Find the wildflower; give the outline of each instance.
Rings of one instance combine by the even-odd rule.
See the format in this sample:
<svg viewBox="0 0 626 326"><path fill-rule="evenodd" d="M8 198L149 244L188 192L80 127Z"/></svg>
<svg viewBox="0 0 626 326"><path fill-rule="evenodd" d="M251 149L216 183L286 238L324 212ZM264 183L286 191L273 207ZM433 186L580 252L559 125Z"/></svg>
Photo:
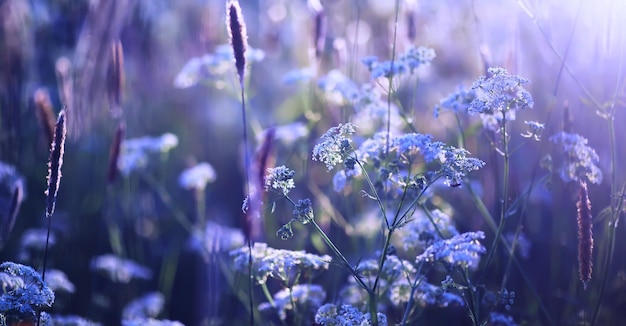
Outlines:
<svg viewBox="0 0 626 326"><path fill-rule="evenodd" d="M322 304L326 297L326 293L321 286L312 284L299 284L289 288L284 289L273 295L274 302L274 306L268 303L259 304L259 310L262 311L275 310L281 320L285 321L287 318L287 311L297 311L301 313L310 311L311 313L317 311Z"/></svg>
<svg viewBox="0 0 626 326"><path fill-rule="evenodd" d="M265 180L265 190L268 191L272 190L276 190L280 192L285 196L289 193L290 189L295 188L295 184L293 178L296 172L288 168L283 165L275 168L271 168L267 169L267 174Z"/></svg>
<svg viewBox="0 0 626 326"><path fill-rule="evenodd" d="M168 320L159 320L151 318L146 318L144 319L127 319L122 321L122 326L185 326L181 322Z"/></svg>
<svg viewBox="0 0 626 326"><path fill-rule="evenodd" d="M61 178L61 168L63 164L63 158L65 145L66 129L66 114L63 109L59 115L55 128L54 140L51 146L48 167L48 184L46 192L46 217L50 218L54 211Z"/></svg>
<svg viewBox="0 0 626 326"><path fill-rule="evenodd" d="M152 272L148 268L138 264L132 260L124 259L112 254L108 254L96 257L92 260L91 265L92 270L98 271L105 274L112 282L125 284L130 282L133 279L141 279L148 280L152 278Z"/></svg>
<svg viewBox="0 0 626 326"><path fill-rule="evenodd" d="M240 247L244 244L244 235L241 230L221 225L212 221L207 221L203 228L199 227L194 228L188 242L188 247L193 250L200 253L207 259L211 254L223 252L227 252L233 249Z"/></svg>
<svg viewBox="0 0 626 326"><path fill-rule="evenodd" d="M514 303L515 299L515 293L514 291L510 291L505 288L498 292L499 299L500 297L500 302L504 307L506 311L510 311L511 307Z"/></svg>
<svg viewBox="0 0 626 326"><path fill-rule="evenodd" d="M415 302L423 307L430 306L444 307L453 306L464 306L464 303L461 297L453 293L445 291L440 287L421 280L418 284L416 289L413 293ZM389 291L389 298L392 304L396 306L399 306L408 302L412 291L411 285L406 278L401 278L392 284Z"/></svg>
<svg viewBox="0 0 626 326"><path fill-rule="evenodd" d="M51 325L56 326L100 326L101 324L92 321L79 316L71 315L63 316L65 315L51 315Z"/></svg>
<svg viewBox="0 0 626 326"><path fill-rule="evenodd" d="M350 123L345 124L341 124L328 130L321 138L321 142L315 145L313 152L313 160L317 160L325 163L328 170L332 170L335 165L342 163L351 150L352 142L351 137L356 131L355 126Z"/></svg>
<svg viewBox="0 0 626 326"><path fill-rule="evenodd" d="M306 67L308 68L295 69L288 72L283 76L282 81L283 85L294 85L308 82L315 77L315 72L312 68Z"/></svg>
<svg viewBox="0 0 626 326"><path fill-rule="evenodd" d="M479 159L468 157L469 151L462 149L455 148L450 146L443 149L444 157L440 171L440 172L446 179L446 184L453 187L460 185L462 180L465 176L468 173L479 169L485 165L485 163Z"/></svg>
<svg viewBox="0 0 626 326"><path fill-rule="evenodd" d="M424 249L436 241L443 240L439 234L446 238L458 235L458 230L454 227L452 218L440 210L436 209L430 212L431 219L423 211L418 211L418 214L400 230L398 236L403 246L404 250L417 250Z"/></svg>
<svg viewBox="0 0 626 326"><path fill-rule="evenodd" d="M294 233L292 228L291 225L291 221L285 224L276 232L276 236L280 237L282 240L286 240L292 238Z"/></svg>
<svg viewBox="0 0 626 326"><path fill-rule="evenodd" d="M227 25L233 51L235 58L235 64L239 78L239 82L243 86L245 63L245 54L247 46L247 35L246 26L238 1L232 0L227 2Z"/></svg>
<svg viewBox="0 0 626 326"><path fill-rule="evenodd" d="M431 61L436 57L435 51L431 48L411 46L406 52L401 54L393 61L388 61L378 62L376 57L367 57L362 60L370 72L373 80L381 77L390 78L407 73L412 75L418 67L430 65Z"/></svg>
<svg viewBox="0 0 626 326"><path fill-rule="evenodd" d="M299 221L304 224L306 224L313 220L314 216L313 213L312 204L309 198L300 200L296 203L295 208L293 212L294 219Z"/></svg>
<svg viewBox="0 0 626 326"><path fill-rule="evenodd" d="M521 86L529 82L527 79L514 75L510 75L504 68L488 68L488 76L482 76L474 82L472 88L476 93L476 97L470 104L468 111L471 113L499 113L503 114L510 110L517 111L532 107L534 102L530 93Z"/></svg>
<svg viewBox="0 0 626 326"><path fill-rule="evenodd" d="M577 181L582 181L586 180L592 183L599 184L602 182L602 173L597 165L599 158L594 149L587 145L588 140L580 135L573 133L560 132L550 137L550 140L558 146L557 150L559 155L555 155L555 159L560 176L564 182Z"/></svg>
<svg viewBox="0 0 626 326"><path fill-rule="evenodd" d="M358 88L350 79L337 70L331 70L330 72L318 79L318 87L323 91L326 98L328 100L332 103L338 105L345 105L353 102L358 97Z"/></svg>
<svg viewBox="0 0 626 326"><path fill-rule="evenodd" d="M400 136L394 137L391 143L392 148L397 151L397 155L407 157L419 151L423 157L425 162L428 163L440 157L443 153L443 143L439 142L432 142L432 135L425 135L417 133L409 133Z"/></svg>
<svg viewBox="0 0 626 326"><path fill-rule="evenodd" d="M63 291L69 293L75 293L75 288L74 284L70 281L65 273L57 269L53 269L46 272L46 281L48 286L54 291Z"/></svg>
<svg viewBox="0 0 626 326"><path fill-rule="evenodd" d="M124 140L121 145L120 154L117 162L117 166L123 176L127 176L132 172L146 167L149 161L149 154L166 153L178 145L178 137L171 133L166 133L158 137L143 137Z"/></svg>
<svg viewBox="0 0 626 326"><path fill-rule="evenodd" d="M165 299L163 295L159 292L152 292L134 300L133 300L124 307L123 314L123 319L131 319L154 318L158 316L162 312L165 303Z"/></svg>
<svg viewBox="0 0 626 326"><path fill-rule="evenodd" d="M21 249L24 250L28 249L35 250L44 250L46 246L47 233L47 229L39 228L34 229L27 229L22 235L20 241ZM49 246L54 246L56 243L56 238L55 234L51 231L48 241Z"/></svg>
<svg viewBox="0 0 626 326"><path fill-rule="evenodd" d="M310 133L306 124L302 122L296 122L288 124L284 125L273 128L275 135L275 139L281 142L286 146L291 146L298 140L304 138Z"/></svg>
<svg viewBox="0 0 626 326"><path fill-rule="evenodd" d="M452 93L446 98L440 101L440 103L436 106L434 110L434 115L436 119L442 110L445 111L451 111L456 113L466 111L469 109L470 105L476 98L476 91L473 89L466 89L462 86L458 86L456 92Z"/></svg>
<svg viewBox="0 0 626 326"><path fill-rule="evenodd" d="M348 179L345 171L343 170L339 170L334 176L332 181L333 183L333 188L335 192L341 192L346 187Z"/></svg>
<svg viewBox="0 0 626 326"><path fill-rule="evenodd" d="M581 182L579 186L579 198L577 203L578 239L578 249L579 271L579 278L585 289L591 278L593 262L593 227L591 211L591 204L588 195L587 186L585 182Z"/></svg>
<svg viewBox="0 0 626 326"><path fill-rule="evenodd" d="M427 262L431 263L440 262L445 263L451 266L455 266L473 269L477 267L480 259L479 255L487 252L484 246L480 244L479 240L484 239L485 235L481 230L477 232L468 232L457 235L449 239L441 240L434 243L430 246L421 254L416 259L416 263Z"/></svg>
<svg viewBox="0 0 626 326"><path fill-rule="evenodd" d="M179 182L180 186L186 189L191 189L195 190L200 191L204 190L207 184L213 182L216 178L216 174L214 169L210 164L205 162L200 163L187 169L182 172L179 178Z"/></svg>
<svg viewBox="0 0 626 326"><path fill-rule="evenodd" d="M262 284L266 282L268 277L274 278L287 283L298 273L309 273L316 270L324 269L328 269L331 258L329 255L320 256L304 252L270 248L264 243L255 243L252 248L253 274L258 284ZM246 273L248 272L248 260L250 251L247 246L230 252L230 256L233 257L235 270Z"/></svg>
<svg viewBox="0 0 626 326"><path fill-rule="evenodd" d="M496 312L491 312L489 315L489 320L491 325L496 326L517 326L517 324L511 316Z"/></svg>
<svg viewBox="0 0 626 326"><path fill-rule="evenodd" d="M522 137L527 138L532 138L536 141L540 141L541 132L545 129L545 125L541 123L534 121L524 121L524 123L530 128L525 133L521 134Z"/></svg>
<svg viewBox="0 0 626 326"><path fill-rule="evenodd" d="M358 325L372 325L371 317L370 313L364 314L352 305L343 304L339 309L336 304L326 304L318 308L315 318L315 323L322 325L329 326ZM378 325L383 326L389 325L388 323L386 315L382 313L377 313L378 321Z"/></svg>
<svg viewBox="0 0 626 326"><path fill-rule="evenodd" d="M393 103L388 104L381 90L373 85L366 83L361 86L356 92L354 97L350 103L354 109L355 113L352 119L352 123L359 126L360 133L366 135L373 134L381 129L381 126L386 126L388 120L391 124L389 130L393 133L402 130L406 124L400 113L398 106Z"/></svg>
<svg viewBox="0 0 626 326"><path fill-rule="evenodd" d="M17 320L36 321L38 314L45 308L51 307L55 299L54 293L46 284L39 273L38 273L31 267L11 262L0 263L0 275L4 275L3 286L2 292L0 296L0 310L4 316L16 318ZM7 283L6 279L14 279ZM8 285L11 287L4 287Z"/></svg>

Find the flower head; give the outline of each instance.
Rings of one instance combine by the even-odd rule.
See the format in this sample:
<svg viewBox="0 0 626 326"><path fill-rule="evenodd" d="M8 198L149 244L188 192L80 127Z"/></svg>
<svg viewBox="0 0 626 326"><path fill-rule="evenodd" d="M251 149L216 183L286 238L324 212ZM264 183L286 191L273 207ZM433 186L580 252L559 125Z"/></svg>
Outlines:
<svg viewBox="0 0 626 326"><path fill-rule="evenodd" d="M479 159L468 157L470 153L466 150L453 147L450 146L443 149L444 157L440 171L446 179L446 184L450 186L459 186L463 178L468 173L480 169L486 164Z"/></svg>
<svg viewBox="0 0 626 326"><path fill-rule="evenodd" d="M11 262L5 262L0 265L0 280L2 284L0 295L0 310L4 316L9 316L17 318L17 320L36 321L39 312L46 308L51 307L55 299L54 292L46 284L43 280L40 274L31 267Z"/></svg>
<svg viewBox="0 0 626 326"><path fill-rule="evenodd" d="M280 280L286 283L290 282L298 273L310 273L315 270L328 269L331 259L329 255L320 256L304 252L270 248L264 243L255 243L252 249L253 275L258 284L262 284L266 282L268 277ZM247 246L231 251L230 254L234 261L234 267L236 270L244 273L248 273L248 261L250 252Z"/></svg>
<svg viewBox="0 0 626 326"><path fill-rule="evenodd" d="M212 166L209 163L203 162L192 167L187 169L182 172L179 178L179 182L180 186L186 189L204 190L207 184L214 181L216 178L216 173Z"/></svg>
<svg viewBox="0 0 626 326"><path fill-rule="evenodd" d="M585 179L592 183L599 184L602 182L602 173L597 165L599 158L594 149L587 145L588 140L580 135L573 133L560 132L550 138L551 141L558 146L556 150L558 155L554 155L558 161L556 166L561 178L564 182L575 181L584 181Z"/></svg>
<svg viewBox="0 0 626 326"><path fill-rule="evenodd" d="M163 295L159 292L151 292L139 298L133 300L124 307L123 314L123 318L126 319L154 318L158 316L162 311L165 303L165 299Z"/></svg>
<svg viewBox="0 0 626 326"><path fill-rule="evenodd" d="M486 237L482 231L476 232L468 232L457 235L449 239L441 240L434 243L430 246L421 254L416 259L416 263L427 262L431 263L440 262L453 266L457 266L465 268L477 268L480 259L479 255L485 253L487 249L478 241Z"/></svg>
<svg viewBox="0 0 626 326"><path fill-rule="evenodd" d="M152 276L151 270L131 260L125 259L112 254L108 254L96 257L92 260L91 265L92 270L100 272L106 275L111 281L116 283L127 284L133 279L140 279L149 280Z"/></svg>
<svg viewBox="0 0 626 326"><path fill-rule="evenodd" d="M300 312L311 312L311 314L316 311L323 303L326 297L326 293L321 286L312 284L299 284L289 288L284 289L273 295L274 302L274 306L268 303L264 303L259 306L259 310L262 311L275 310L281 320L285 321L287 318L287 311L292 310Z"/></svg>
<svg viewBox="0 0 626 326"><path fill-rule="evenodd" d="M296 203L295 208L293 212L294 219L299 221L304 224L306 224L312 221L314 217L311 200L307 198L306 199L300 200Z"/></svg>
<svg viewBox="0 0 626 326"><path fill-rule="evenodd" d="M528 80L516 75L510 75L504 68L488 68L488 76L482 76L474 82L472 88L476 93L476 98L470 103L469 110L470 113L495 113L499 112L504 113L510 110L515 111L533 107L534 102L529 92L524 89L522 85L528 83Z"/></svg>
<svg viewBox="0 0 626 326"><path fill-rule="evenodd" d="M267 168L267 174L265 180L265 190L267 191L274 190L278 191L284 195L287 195L291 189L295 188L295 184L293 178L296 172L288 168L283 165L278 167L272 168Z"/></svg>
<svg viewBox="0 0 626 326"><path fill-rule="evenodd" d="M321 137L321 142L316 145L313 150L313 160L317 160L325 163L328 170L332 170L334 166L340 163L343 163L345 158L352 151L352 140L350 137L357 131L354 125L350 123L346 123L330 129Z"/></svg>

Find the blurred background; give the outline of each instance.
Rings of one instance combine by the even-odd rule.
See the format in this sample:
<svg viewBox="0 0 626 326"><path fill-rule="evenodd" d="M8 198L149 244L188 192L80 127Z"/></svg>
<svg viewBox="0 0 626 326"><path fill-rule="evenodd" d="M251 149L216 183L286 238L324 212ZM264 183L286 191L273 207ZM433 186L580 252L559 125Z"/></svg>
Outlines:
<svg viewBox="0 0 626 326"><path fill-rule="evenodd" d="M52 227L57 239L50 253L50 266L64 271L75 286L75 292L57 297L53 313L79 315L108 324L118 323L123 305L144 292L160 290L167 296L164 317L190 325L245 323L241 312L245 305L223 281L220 263L189 248L190 231L178 220L182 216L193 224L204 219L240 229L243 188L240 102L234 69L217 65L204 76L189 67L190 60L219 52L229 42L225 22L225 3L221 0L0 0L0 161L15 167L26 193L14 227L0 252L0 261L20 261L38 268L41 263L41 249L25 249L24 231L46 226L44 209L49 140L39 107L47 105L55 115L64 107L68 109L69 129L61 185ZM500 66L531 81L525 88L534 96L534 108L518 115L512 135L525 132L524 119L546 123L542 142L522 143L525 139L513 136L511 148L520 145L511 164L512 199L526 191L530 182L549 174L544 170L535 171L542 157L552 149L548 137L568 127L587 138L600 157L599 164L605 176L603 183L589 187L594 217L610 203L612 182L620 186L625 178L626 133L624 116L625 96L626 2L615 0L586 1L494 0L401 1L395 45L398 54L412 45L434 48L437 56L414 82L402 84L396 95L411 123L422 133L432 133L436 139L456 146L458 131L453 115L434 117L433 108L460 85L468 87L490 67ZM251 48L260 50L250 63L247 98L252 134L251 148L258 145L264 129L300 122L305 131L285 131L276 148L276 164L294 167L303 193L330 200L338 212L354 212L332 189L332 176L316 163L306 166L310 151L322 132L350 117L349 109L323 101L314 81L335 68L359 84L371 78L360 58L370 55L389 60L394 38L394 1L362 0L291 1L285 0L241 0ZM596 300L597 286L577 294L576 211L577 188L553 178L534 187L522 225L531 246L526 270L554 319L565 324L575 323L581 309ZM125 139L175 134L178 144L149 156L140 173L121 174L115 179L108 178L110 147L119 124L125 124ZM152 269L153 277L121 286L92 271L92 258L114 251L112 225L118 229L126 256ZM468 150L488 164L476 177L489 210L498 213L498 159L481 133L469 133ZM626 306L624 261L614 260L602 312L607 321L626 322ZM278 248L305 249L325 254L328 250L302 228L295 240L281 242L273 233L288 217L273 215L258 239ZM200 162L210 162L217 176L201 193L179 186L180 172ZM461 197L454 218L460 230L487 229L475 207ZM313 58L315 12L322 6L328 20L320 59ZM110 49L117 40L122 46L124 83L118 95L109 80L116 52ZM606 115L614 111L618 166L613 180ZM312 82L284 83L287 72L313 67ZM346 228L322 215L322 223L337 237L346 237ZM523 282L513 275L520 305L527 305ZM605 221L597 217L594 231L599 239L605 234ZM626 243L617 236L616 257L626 255ZM368 253L360 252L346 240L355 260ZM518 318L536 321L525 308ZM494 279L504 271L494 270ZM468 125L478 120L469 116Z"/></svg>

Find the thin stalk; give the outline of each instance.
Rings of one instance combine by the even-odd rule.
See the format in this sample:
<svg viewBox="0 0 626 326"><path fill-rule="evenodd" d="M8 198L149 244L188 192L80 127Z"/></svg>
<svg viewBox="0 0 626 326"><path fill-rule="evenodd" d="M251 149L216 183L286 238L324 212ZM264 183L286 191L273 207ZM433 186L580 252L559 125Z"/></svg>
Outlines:
<svg viewBox="0 0 626 326"><path fill-rule="evenodd" d="M393 79L391 75L388 79L389 80L388 87L389 93L387 99L387 122L386 127L387 135L385 149L385 153L388 153L390 144L389 145L390 137L389 137L391 126L391 106L393 91L392 93L393 83ZM400 0L395 0L395 9L394 28L392 44L391 62L390 73L394 70L395 59L396 55L397 37L397 33L399 18Z"/></svg>
<svg viewBox="0 0 626 326"><path fill-rule="evenodd" d="M541 298L533 286L533 284L528 276L524 271L522 265L516 257L512 256L511 258L516 267L519 271L524 281L528 286L529 290L547 319L550 325L555 325L555 324L547 309L541 300ZM498 226L482 200L472 188L470 184L466 184L467 188L479 211L493 232L496 232ZM504 238L500 238L500 241L506 249L507 253L512 252L511 247Z"/></svg>
<svg viewBox="0 0 626 326"><path fill-rule="evenodd" d="M365 290L370 294L372 291L364 282L352 266L345 257L335 245L332 241L314 220L311 220L311 224L313 225L324 241L331 249L335 254L336 256L340 258L343 263L349 270L353 276L356 282Z"/></svg>
<svg viewBox="0 0 626 326"><path fill-rule="evenodd" d="M159 197L163 203L170 211L173 216L186 231L190 234L193 232L193 225L188 219L184 212L182 212L179 208L175 206L174 202L166 189L159 183L150 175L145 173L141 173L142 180L149 184L156 192Z"/></svg>
<svg viewBox="0 0 626 326"><path fill-rule="evenodd" d="M508 188L509 186L510 160L508 146L508 137L506 129L507 124L506 119L506 109L502 113L503 117L502 118L502 152L504 161L503 164L503 183L501 195L501 205L499 226L497 230L490 250L489 252L480 278L481 282L484 278L489 265L495 253L505 225L506 220Z"/></svg>
<svg viewBox="0 0 626 326"><path fill-rule="evenodd" d="M373 183L370 178L369 175L360 161L355 157L354 159L360 167L364 174L369 187L373 193L379 207L380 208L387 227L388 228L390 227L387 220L386 215L386 211L385 206L382 201L378 193L375 188Z"/></svg>
<svg viewBox="0 0 626 326"><path fill-rule="evenodd" d="M412 285L411 286L411 292L404 312L402 321L402 325L405 326L411 310L411 308L413 304L415 292L420 283L424 278L420 274L421 269L424 263L420 263L417 270L416 277ZM428 270L427 272L424 274L428 274Z"/></svg>
<svg viewBox="0 0 626 326"><path fill-rule="evenodd" d="M262 290L266 298L271 305L272 307L276 307L276 305L271 294L270 293L266 283L265 282L261 284L261 286Z"/></svg>

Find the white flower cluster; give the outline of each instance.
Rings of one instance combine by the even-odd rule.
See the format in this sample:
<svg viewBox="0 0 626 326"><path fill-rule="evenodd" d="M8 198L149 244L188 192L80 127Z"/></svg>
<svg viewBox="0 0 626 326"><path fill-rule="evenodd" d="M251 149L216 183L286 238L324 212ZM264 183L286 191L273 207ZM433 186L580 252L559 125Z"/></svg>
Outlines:
<svg viewBox="0 0 626 326"><path fill-rule="evenodd" d="M328 326L363 326L372 325L372 322L370 313L363 313L353 306L345 304L340 307L334 304L325 304L318 309L314 319L317 324ZM379 326L387 326L388 323L386 315L382 313L377 313L378 323Z"/></svg>
<svg viewBox="0 0 626 326"><path fill-rule="evenodd" d="M199 227L195 228L192 233L188 242L189 248L202 254L207 260L211 254L223 252L228 252L233 249L243 246L245 239L243 232L239 229L228 227L208 220L203 228Z"/></svg>
<svg viewBox="0 0 626 326"><path fill-rule="evenodd" d="M322 304L326 298L326 293L321 286L312 284L299 284L289 288L284 289L276 293L273 297L274 305L266 302L259 305L259 311L275 311L281 320L285 321L287 318L287 311L292 310L301 312L312 311L316 311Z"/></svg>
<svg viewBox="0 0 626 326"><path fill-rule="evenodd" d="M213 167L209 163L205 162L201 162L183 171L179 177L179 182L180 186L186 189L197 190L204 190L207 184L215 181L216 177L216 173Z"/></svg>
<svg viewBox="0 0 626 326"><path fill-rule="evenodd" d="M255 243L252 249L252 265L253 275L259 284L266 283L269 277L288 283L297 275L304 273L310 273L317 270L328 269L332 258L328 255L320 256L308 253L304 251L296 251L280 249L276 249L269 247L264 243ZM246 246L241 248L231 251L229 256L233 257L235 270L245 273L248 273L248 264L250 252Z"/></svg>
<svg viewBox="0 0 626 326"><path fill-rule="evenodd" d="M484 246L478 241L485 238L484 232L479 231L475 232L468 232L457 235L449 239L440 240L434 243L430 246L421 254L416 259L417 264L424 262L433 263L440 262L455 266L472 269L478 267L480 259L480 254L484 254L486 250Z"/></svg>
<svg viewBox="0 0 626 326"><path fill-rule="evenodd" d="M150 280L152 277L152 271L148 268L137 263L131 260L122 258L112 254L106 254L104 255L95 257L91 263L92 270L100 272L106 275L112 282L117 283L127 284L133 279L139 279Z"/></svg>
<svg viewBox="0 0 626 326"><path fill-rule="evenodd" d="M149 153L166 153L178 145L178 138L175 134L167 133L157 137L143 137L125 140L122 143L119 157L117 163L118 168L122 175L127 176L134 171L146 167L149 161Z"/></svg>

